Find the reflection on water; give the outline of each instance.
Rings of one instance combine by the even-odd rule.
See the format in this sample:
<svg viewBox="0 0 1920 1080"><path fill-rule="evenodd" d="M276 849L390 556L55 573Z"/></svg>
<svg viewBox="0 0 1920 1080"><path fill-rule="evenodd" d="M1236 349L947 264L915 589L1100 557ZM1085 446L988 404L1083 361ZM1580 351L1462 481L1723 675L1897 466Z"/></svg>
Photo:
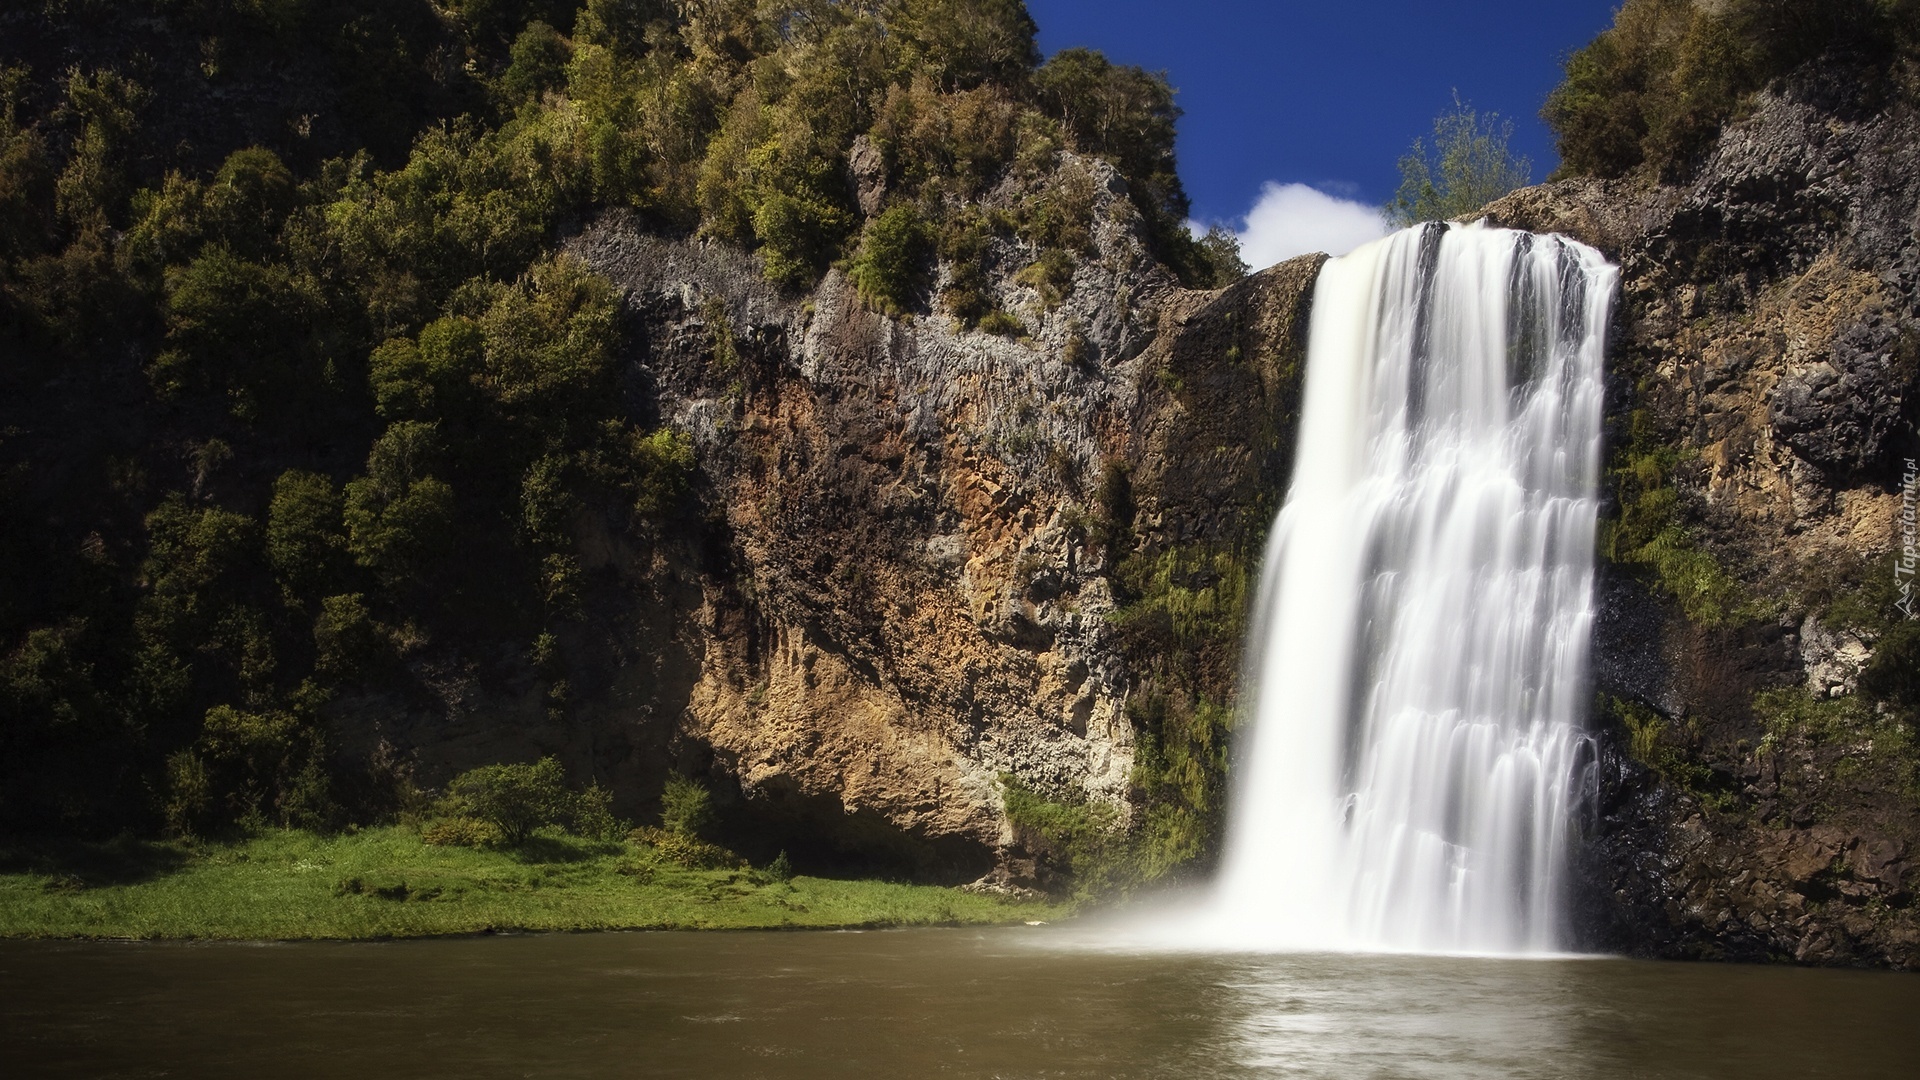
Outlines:
<svg viewBox="0 0 1920 1080"><path fill-rule="evenodd" d="M8 1076L596 1077L1365 1078L1687 1078L1914 1077L1920 1051L1920 976L1600 960L1524 961L1397 956L1136 954L1069 948L1052 928L834 933L620 934L271 946L0 942L0 1056Z"/></svg>

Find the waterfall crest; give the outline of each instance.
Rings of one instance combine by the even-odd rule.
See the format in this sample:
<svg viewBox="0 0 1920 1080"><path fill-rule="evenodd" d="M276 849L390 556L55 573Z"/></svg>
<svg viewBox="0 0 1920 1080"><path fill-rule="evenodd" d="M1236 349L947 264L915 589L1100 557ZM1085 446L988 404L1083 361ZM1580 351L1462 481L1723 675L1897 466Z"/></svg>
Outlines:
<svg viewBox="0 0 1920 1080"><path fill-rule="evenodd" d="M1596 251L1563 238L1476 226L1427 224L1396 234L1325 264L1313 299L1304 408L1294 478L1269 540L1246 658L1250 700L1233 784L1223 865L1204 922L1214 943L1227 946L1518 953L1562 950L1569 832L1587 790L1592 747L1581 726L1590 627L1604 341L1618 274Z"/></svg>

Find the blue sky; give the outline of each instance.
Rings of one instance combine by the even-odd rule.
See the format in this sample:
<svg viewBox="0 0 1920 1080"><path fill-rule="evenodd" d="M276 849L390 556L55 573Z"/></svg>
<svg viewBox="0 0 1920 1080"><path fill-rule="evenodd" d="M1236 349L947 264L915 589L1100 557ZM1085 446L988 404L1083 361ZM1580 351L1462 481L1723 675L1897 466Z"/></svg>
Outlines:
<svg viewBox="0 0 1920 1080"><path fill-rule="evenodd" d="M1290 210L1269 200L1268 211L1339 213L1345 204L1324 195L1374 206L1390 198L1398 183L1397 160L1458 92L1471 105L1515 121L1514 148L1532 158L1537 180L1555 165L1549 133L1536 114L1558 77L1562 58L1610 24L1616 0L1477 0L1470 2L1239 0L1027 0L1046 54L1071 46L1095 47L1117 61L1167 71L1185 114L1180 124L1180 167L1197 219L1240 227L1266 193L1293 196Z"/></svg>

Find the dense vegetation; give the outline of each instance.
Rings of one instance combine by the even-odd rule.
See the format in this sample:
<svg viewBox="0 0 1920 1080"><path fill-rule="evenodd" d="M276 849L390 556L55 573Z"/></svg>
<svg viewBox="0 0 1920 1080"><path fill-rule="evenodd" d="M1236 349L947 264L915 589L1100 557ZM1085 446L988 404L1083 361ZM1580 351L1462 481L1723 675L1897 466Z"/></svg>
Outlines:
<svg viewBox="0 0 1920 1080"><path fill-rule="evenodd" d="M329 704L376 689L397 707L429 695L422 671L466 665L539 685L557 716L572 708L570 640L587 595L571 527L585 515L643 542L661 542L694 511L692 444L650 416L618 369L627 331L615 290L558 250L562 236L593 213L620 206L661 232L697 233L756 250L773 282L801 289L839 261L875 306L940 312L990 330L1018 326L989 302L975 256L991 235L1016 236L1033 255L1026 280L1057 287L1089 242L1091 160L1113 164L1161 257L1197 285L1232 274L1222 246L1191 240L1172 150L1176 108L1163 78L1074 49L1039 64L1032 23L1019 0L681 0L462 0L444 8L419 0L65 0L0 16L0 829L216 835L238 824L330 828L394 813L415 796L403 770L334 754L325 735ZM982 212L977 199L1007 177L1057 169L1066 179L1009 210ZM857 147L878 157L880 204L863 207L847 166Z"/></svg>
<svg viewBox="0 0 1920 1080"><path fill-rule="evenodd" d="M1688 172L1725 123L1742 112L1755 91L1817 59L1851 91L1878 98L1914 82L1910 64L1920 57L1920 4L1912 0L1727 0L1711 4L1685 0L1625 0L1611 28L1568 59L1565 81L1550 96L1543 114L1556 131L1562 174L1616 177L1644 168L1670 178Z"/></svg>
<svg viewBox="0 0 1920 1080"><path fill-rule="evenodd" d="M660 827L631 828L612 814L603 788L576 789L553 758L483 766L452 779L442 797L412 808L394 825L334 830L263 828L217 840L184 835L157 841L124 834L105 842L47 836L0 844L0 936L223 938L354 938L527 930L892 926L1004 922L1050 918L1070 910L1031 899L988 897L959 890L876 881L841 881L797 876L784 851L760 869L699 835L711 822L706 789L682 777L669 783Z"/></svg>

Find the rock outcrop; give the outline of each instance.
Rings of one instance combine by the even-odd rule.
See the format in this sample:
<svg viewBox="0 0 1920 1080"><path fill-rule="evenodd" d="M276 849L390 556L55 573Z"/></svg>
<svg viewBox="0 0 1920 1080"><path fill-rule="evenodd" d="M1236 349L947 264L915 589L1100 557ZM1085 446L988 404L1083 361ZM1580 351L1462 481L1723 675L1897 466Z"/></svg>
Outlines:
<svg viewBox="0 0 1920 1080"><path fill-rule="evenodd" d="M493 753L459 741L484 737L591 761L631 813L646 808L668 766L708 777L745 835L803 856L882 866L941 880L1026 884L1044 878L1040 848L1005 813L1009 781L1063 800L1106 804L1120 822L1153 806L1141 763L1184 736L1195 822L1217 806L1219 747L1187 719L1233 702L1243 592L1228 586L1250 572L1290 468L1315 259L1295 260L1213 293L1184 290L1156 261L1120 178L1106 165L1067 154L1059 166L1092 178L1094 227L1065 289L1020 283L1031 253L1004 236L986 254L992 305L1018 318L1017 334L966 329L936 309L883 316L836 270L805 297L776 292L752 255L696 240L660 238L619 214L591 223L569 247L623 290L632 324L627 390L636 416L690 433L698 449L700 515L676 535L636 538L583 518L575 534L594 592L597 667L562 724L535 706L495 708L501 720L400 738L446 768ZM1816 82L1765 94L1686 183L1572 180L1521 190L1486 209L1495 224L1571 234L1621 263L1624 287L1609 383L1612 491L1594 667L1601 748L1578 926L1589 945L1648 955L1920 966L1920 920L1912 906L1920 824L1912 717L1863 696L1860 683L1893 619L1886 588L1920 391L1920 118L1909 103L1852 111ZM881 205L871 148L856 146L849 172L865 206ZM1197 611L1215 620L1212 636L1176 633Z"/></svg>
<svg viewBox="0 0 1920 1080"><path fill-rule="evenodd" d="M698 601L638 633L648 644L609 662L606 688L578 706L572 728L533 739L581 756L579 730L594 730L593 768L643 804L665 759L708 777L760 842L944 880L1031 880L1035 867L1002 808L1005 777L1054 797L1107 803L1124 821L1131 808L1136 733L1128 698L1157 663L1148 642L1117 627L1116 563L1182 547L1255 551L1285 480L1315 258L1293 261L1219 292L1186 291L1150 255L1139 217L1111 166L1065 154L1061 166L1094 178L1093 241L1057 300L1014 280L1025 253L1009 238L989 254L996 305L1021 319L1020 336L972 331L931 310L893 318L870 309L838 270L807 296L784 295L765 283L757 259L722 245L652 236L623 215L604 217L572 241L570 250L623 289L633 322L630 380L635 408L694 437L705 517L695 535L662 538L649 555L591 520L577 528L584 569L601 590L647 608L665 578L697 589ZM1213 698L1231 696L1235 661L1224 655L1209 665Z"/></svg>
<svg viewBox="0 0 1920 1080"><path fill-rule="evenodd" d="M1912 716L1857 695L1877 637L1904 616L1892 606L1903 462L1916 455L1913 425L1920 403L1920 117L1910 102L1864 111L1817 76L1763 95L1683 187L1577 180L1518 191L1486 209L1494 223L1569 234L1601 248L1623 266L1623 294L1609 392L1619 538L1670 503L1658 547L1622 538L1606 571L1596 667L1604 740L1599 817L1588 851L1589 898L1582 926L1595 944L1641 954L1920 966L1920 918L1911 907L1920 812Z"/></svg>

